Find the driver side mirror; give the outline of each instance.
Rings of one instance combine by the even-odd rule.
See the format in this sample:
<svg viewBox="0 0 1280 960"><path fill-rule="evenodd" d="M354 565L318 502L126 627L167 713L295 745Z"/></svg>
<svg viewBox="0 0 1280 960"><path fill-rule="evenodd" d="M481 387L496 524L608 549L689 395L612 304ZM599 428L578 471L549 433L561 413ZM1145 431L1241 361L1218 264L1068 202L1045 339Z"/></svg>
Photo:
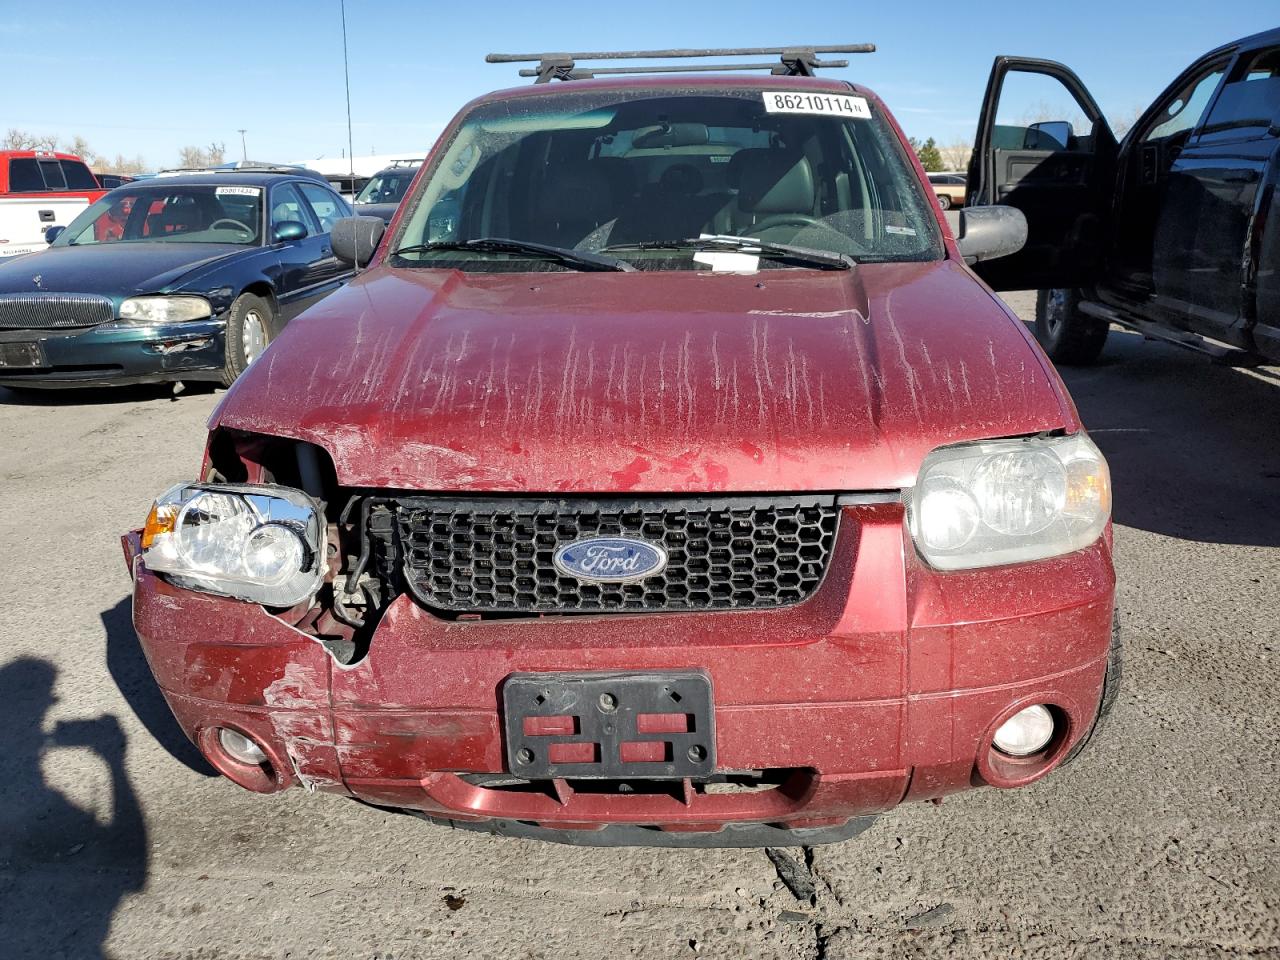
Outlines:
<svg viewBox="0 0 1280 960"><path fill-rule="evenodd" d="M959 212L959 229L957 233L957 243L966 263L970 264L1007 256L1021 250L1027 241L1028 227L1026 217L1022 211L1014 207L1005 205L991 205L962 208Z"/></svg>
<svg viewBox="0 0 1280 960"><path fill-rule="evenodd" d="M273 233L275 242L287 242L304 239L308 234L307 228L302 222L293 220L284 220L275 225Z"/></svg>
<svg viewBox="0 0 1280 960"><path fill-rule="evenodd" d="M1070 149L1073 136L1073 127L1068 121L1043 121L1033 123L1027 128L1023 149L1038 150L1061 151Z"/></svg>
<svg viewBox="0 0 1280 960"><path fill-rule="evenodd" d="M333 254L339 259L359 267L364 267L370 262L385 231L386 224L381 217L371 216L354 216L337 220L334 224L330 236Z"/></svg>
<svg viewBox="0 0 1280 960"><path fill-rule="evenodd" d="M66 228L61 225L54 225L47 228L44 232L44 238L47 243L52 244L57 238Z"/></svg>

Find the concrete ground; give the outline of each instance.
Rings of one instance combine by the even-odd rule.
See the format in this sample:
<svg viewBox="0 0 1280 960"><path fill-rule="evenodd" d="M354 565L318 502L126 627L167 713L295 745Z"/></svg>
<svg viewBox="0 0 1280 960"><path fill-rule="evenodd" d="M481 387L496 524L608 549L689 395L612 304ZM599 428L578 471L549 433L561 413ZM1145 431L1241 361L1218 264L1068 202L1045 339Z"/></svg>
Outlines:
<svg viewBox="0 0 1280 960"><path fill-rule="evenodd" d="M128 583L116 536L142 520L153 494L192 475L203 445L202 424L219 397L136 391L41 400L0 392L0 538L10 609L0 636L0 956L162 958L714 957L1171 957L1280 956L1280 829L1277 824L1280 742L1280 378L1216 367L1190 354L1114 332L1103 365L1065 374L1086 422L1111 461L1116 490L1116 547L1128 653L1120 702L1104 738L1074 766L1025 791L978 791L937 805L904 806L849 843L794 853L793 895L764 851L590 850L452 832L302 790L262 799L213 776L185 742L151 681L130 626ZM1009 298L1026 317L1033 303L1023 293Z"/></svg>

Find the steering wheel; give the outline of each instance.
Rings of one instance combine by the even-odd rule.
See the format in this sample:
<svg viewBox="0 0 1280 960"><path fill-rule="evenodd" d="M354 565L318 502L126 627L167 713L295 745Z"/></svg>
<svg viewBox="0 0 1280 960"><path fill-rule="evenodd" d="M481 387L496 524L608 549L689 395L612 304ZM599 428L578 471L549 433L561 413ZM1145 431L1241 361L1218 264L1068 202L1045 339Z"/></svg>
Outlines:
<svg viewBox="0 0 1280 960"><path fill-rule="evenodd" d="M784 213L767 217L750 228L752 232L760 232L777 227L792 226L799 228L822 225L820 218L800 213Z"/></svg>
<svg viewBox="0 0 1280 960"><path fill-rule="evenodd" d="M222 224L229 224L248 234L252 234L253 232L250 227L239 221L229 218L221 218L211 223L208 229L212 230L217 228Z"/></svg>

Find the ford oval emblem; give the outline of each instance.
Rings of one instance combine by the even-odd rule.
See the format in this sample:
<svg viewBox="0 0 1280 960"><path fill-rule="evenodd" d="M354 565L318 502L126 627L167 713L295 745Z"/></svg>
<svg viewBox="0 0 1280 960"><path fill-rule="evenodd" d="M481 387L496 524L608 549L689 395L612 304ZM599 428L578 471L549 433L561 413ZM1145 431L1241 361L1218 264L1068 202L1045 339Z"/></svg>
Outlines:
<svg viewBox="0 0 1280 960"><path fill-rule="evenodd" d="M668 561L667 553L662 547L646 541L623 537L595 537L578 540L562 546L554 553L553 562L558 572L582 581L601 583L621 583L635 581L659 574L665 569Z"/></svg>

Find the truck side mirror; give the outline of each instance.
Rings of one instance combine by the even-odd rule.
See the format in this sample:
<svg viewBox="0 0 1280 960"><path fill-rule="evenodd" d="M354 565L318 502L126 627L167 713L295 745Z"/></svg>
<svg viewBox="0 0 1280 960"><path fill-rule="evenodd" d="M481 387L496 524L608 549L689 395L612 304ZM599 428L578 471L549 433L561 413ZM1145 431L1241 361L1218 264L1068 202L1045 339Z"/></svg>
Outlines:
<svg viewBox="0 0 1280 960"><path fill-rule="evenodd" d="M962 208L959 212L959 227L957 243L966 263L971 264L1010 255L1020 250L1026 244L1028 229L1026 217L1021 210L1008 205L991 205Z"/></svg>
<svg viewBox="0 0 1280 960"><path fill-rule="evenodd" d="M333 225L331 232L332 251L337 258L360 267L366 266L372 258L385 230L386 224L379 216L354 216L337 220Z"/></svg>
<svg viewBox="0 0 1280 960"><path fill-rule="evenodd" d="M1059 151L1072 149L1073 129L1068 121L1042 121L1031 124L1027 129L1023 149Z"/></svg>
<svg viewBox="0 0 1280 960"><path fill-rule="evenodd" d="M48 244L52 244L57 238L66 228L61 225L54 225L45 229L44 234L44 238Z"/></svg>

